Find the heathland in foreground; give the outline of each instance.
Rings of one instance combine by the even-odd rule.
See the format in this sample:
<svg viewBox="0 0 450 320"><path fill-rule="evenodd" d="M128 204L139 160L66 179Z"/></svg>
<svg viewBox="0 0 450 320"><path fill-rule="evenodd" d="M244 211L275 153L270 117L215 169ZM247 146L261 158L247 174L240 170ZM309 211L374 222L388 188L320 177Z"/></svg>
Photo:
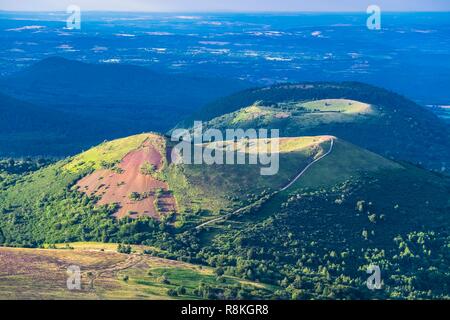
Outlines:
<svg viewBox="0 0 450 320"><path fill-rule="evenodd" d="M155 257L144 252L153 248L142 246L131 246L131 252L117 252L118 244L111 244L86 242L84 243L68 243L40 249L12 248L0 248L0 299L197 299L208 298L213 285L215 290L220 291L224 298L239 298L255 296L269 296L276 287L228 276L224 276L214 268L195 265L179 261ZM79 267L81 278L80 288L75 285L73 266Z"/></svg>

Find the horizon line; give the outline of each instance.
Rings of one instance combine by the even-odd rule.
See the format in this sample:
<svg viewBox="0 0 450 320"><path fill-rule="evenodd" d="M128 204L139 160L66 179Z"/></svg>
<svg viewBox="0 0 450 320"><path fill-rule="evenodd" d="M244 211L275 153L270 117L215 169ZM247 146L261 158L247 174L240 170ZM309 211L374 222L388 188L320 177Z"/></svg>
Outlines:
<svg viewBox="0 0 450 320"><path fill-rule="evenodd" d="M287 14L310 13L356 13L367 14L365 10L341 10L343 11L335 10L297 10L293 11L279 10L257 10L253 11L241 10L210 10L200 11L196 10L191 11L187 10L177 11L150 11L142 10L144 11L134 10L103 10L91 9L83 10L82 8L82 12L101 13L154 13L152 14L158 13L167 14L174 13L172 14L181 13L197 13L201 14L208 13L234 13L238 14L240 13L244 14L251 13L280 13ZM450 10L416 10L383 10L383 12L388 13L450 13ZM0 12L15 13L15 12L26 13L66 13L66 10L10 10L0 9Z"/></svg>

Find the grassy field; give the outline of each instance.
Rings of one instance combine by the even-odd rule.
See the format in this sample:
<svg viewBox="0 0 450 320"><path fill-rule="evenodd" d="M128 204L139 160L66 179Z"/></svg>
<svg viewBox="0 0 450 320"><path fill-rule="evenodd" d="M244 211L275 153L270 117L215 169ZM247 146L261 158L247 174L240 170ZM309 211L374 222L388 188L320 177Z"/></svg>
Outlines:
<svg viewBox="0 0 450 320"><path fill-rule="evenodd" d="M261 106L256 104L249 107L243 109L237 112L231 122L232 125L243 123L259 118L264 118L262 117L268 118L272 117L279 118L284 118L289 116L290 114L285 112L281 112L278 110Z"/></svg>
<svg viewBox="0 0 450 320"><path fill-rule="evenodd" d="M139 246L132 246L133 250L132 254L124 254L116 252L117 244L108 244L88 242L55 245L57 249L33 249L0 247L0 300L11 299L196 299L203 298L194 291L202 284L217 288L240 288L245 287L248 291L257 290L270 291L273 287L228 276L223 276L219 282L213 268L200 266L182 262L155 257L142 253L151 247ZM80 266L81 274L81 290L67 290L68 266ZM175 290L184 287L174 296L168 295L169 289Z"/></svg>
<svg viewBox="0 0 450 320"><path fill-rule="evenodd" d="M74 243L55 244L54 247L56 249L67 249L69 248L74 250L85 251L92 251L113 252L117 252L118 243L112 243L90 242L72 242ZM136 245L131 245L132 253L138 254L142 254L146 250L160 251L162 250L152 246Z"/></svg>
<svg viewBox="0 0 450 320"><path fill-rule="evenodd" d="M329 186L342 182L350 178L355 177L360 173L365 173L376 172L380 170L397 170L402 169L401 165L369 151L357 147L347 142L337 139L331 154L323 159L316 165L311 167L299 181L293 186L294 188L309 187L315 188Z"/></svg>
<svg viewBox="0 0 450 320"><path fill-rule="evenodd" d="M257 102L250 106L242 108L234 112L222 115L211 120L207 123L207 127L220 129L231 128L275 128L280 129L283 134L289 136L301 134L294 134L300 130L316 128L321 125L358 122L370 118L376 118L378 114L376 108L371 105L357 101L345 99L325 99L323 100L301 101L293 101L274 104L265 104L262 102Z"/></svg>
<svg viewBox="0 0 450 320"><path fill-rule="evenodd" d="M344 99L326 99L322 100L312 101L305 103L300 103L299 106L306 109L311 111L328 112L340 112L348 114L369 113L373 111L373 108L368 104L357 101Z"/></svg>

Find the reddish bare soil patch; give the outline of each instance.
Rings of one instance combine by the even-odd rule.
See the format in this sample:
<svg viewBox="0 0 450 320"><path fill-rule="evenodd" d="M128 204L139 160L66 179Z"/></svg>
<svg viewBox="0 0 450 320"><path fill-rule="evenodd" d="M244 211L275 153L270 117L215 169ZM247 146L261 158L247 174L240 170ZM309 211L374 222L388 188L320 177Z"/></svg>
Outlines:
<svg viewBox="0 0 450 320"><path fill-rule="evenodd" d="M134 217L143 216L150 216L158 219L160 215L170 211L175 211L175 199L169 192L163 192L164 205L155 207L155 202L156 198L155 191L159 189L166 191L169 189L166 183L157 179L151 175L142 173L141 168L146 164L150 164L154 166L155 170L161 169L163 162L163 157L157 148L148 140L140 148L130 152L125 156L115 170L106 169L98 170L78 181L77 186L79 191L84 192L90 195L100 196L99 205L104 205L117 203L120 207L118 211L113 215L119 218L127 216ZM138 199L130 197L133 192Z"/></svg>

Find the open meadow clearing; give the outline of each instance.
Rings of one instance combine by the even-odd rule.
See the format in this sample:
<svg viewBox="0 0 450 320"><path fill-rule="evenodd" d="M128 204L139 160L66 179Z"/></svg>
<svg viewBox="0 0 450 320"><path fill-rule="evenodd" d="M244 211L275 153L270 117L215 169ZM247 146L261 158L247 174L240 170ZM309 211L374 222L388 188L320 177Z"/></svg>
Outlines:
<svg viewBox="0 0 450 320"><path fill-rule="evenodd" d="M269 292L270 287L263 284L248 281L229 276L222 276L219 282L214 269L197 265L152 256L144 254L145 250L154 249L146 246L131 246L133 252L129 254L117 252L117 244L107 244L92 242L82 242L52 246L58 249L37 249L0 247L0 300L19 299L159 299L203 299L201 288L212 287L216 289L235 290L245 287L247 291L258 290ZM68 290L67 283L70 275L68 271L68 266L79 266L81 273L81 290Z"/></svg>

